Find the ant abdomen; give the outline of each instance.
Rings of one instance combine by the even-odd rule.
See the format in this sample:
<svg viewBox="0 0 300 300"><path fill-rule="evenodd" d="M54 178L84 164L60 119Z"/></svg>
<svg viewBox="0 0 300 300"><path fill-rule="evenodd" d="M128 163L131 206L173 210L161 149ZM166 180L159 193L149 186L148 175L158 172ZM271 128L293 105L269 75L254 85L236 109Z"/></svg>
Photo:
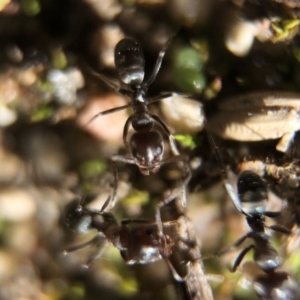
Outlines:
<svg viewBox="0 0 300 300"><path fill-rule="evenodd" d="M271 273L263 274L256 276L253 286L254 290L257 295L259 299L285 300L297 300L299 296L299 290L298 283L285 272L273 272Z"/></svg>
<svg viewBox="0 0 300 300"><path fill-rule="evenodd" d="M256 241L256 251L254 251L254 253L253 257L255 262L260 269L265 271L269 271L274 270L279 267L280 267L282 263L282 259L278 254L278 252L270 245L268 240L268 236L264 235L265 241L261 241L261 246L260 244L259 237Z"/></svg>
<svg viewBox="0 0 300 300"><path fill-rule="evenodd" d="M145 63L144 55L141 47L139 43L135 39L129 38L124 38L116 45L115 50L115 65L119 75L120 80L124 83L130 85L140 85L143 81L145 73L144 71Z"/></svg>
<svg viewBox="0 0 300 300"><path fill-rule="evenodd" d="M246 170L239 175L237 183L238 195L241 202L241 207L243 211L247 214L251 215L264 214L268 200L268 193L266 185L260 176L253 172L248 170Z"/></svg>

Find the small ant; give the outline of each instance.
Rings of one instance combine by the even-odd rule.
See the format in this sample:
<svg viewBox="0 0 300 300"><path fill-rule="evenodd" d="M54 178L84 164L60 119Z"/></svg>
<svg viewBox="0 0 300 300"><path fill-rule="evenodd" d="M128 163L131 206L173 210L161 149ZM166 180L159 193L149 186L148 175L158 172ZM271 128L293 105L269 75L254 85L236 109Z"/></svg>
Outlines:
<svg viewBox="0 0 300 300"><path fill-rule="evenodd" d="M169 257L172 253L173 240L167 235L160 231L161 225L159 226L155 223L147 220L135 219L132 220L128 219L123 220L120 226L112 213L104 211L110 201L109 197L100 210L92 209L84 207L82 203L72 203L67 209L65 217L67 226L79 233L83 233L95 228L98 232L92 239L82 244L70 247L63 251L65 255L71 252L76 251L91 245L95 246L96 250L92 253L85 266L88 267L101 255L107 240L111 243L119 250L122 257L126 263L130 265L135 264L145 264L155 262L164 259L167 263L175 280L180 281L185 281L177 272L171 263ZM135 224L139 226L128 227Z"/></svg>
<svg viewBox="0 0 300 300"><path fill-rule="evenodd" d="M288 274L284 272L276 272L276 269L281 266L282 260L275 249L271 244L268 236L265 231L265 217L276 218L282 213L279 211L271 212L266 210L268 199L268 192L266 184L259 175L249 170L245 170L238 176L237 185L237 195L233 187L228 181L226 172L224 168L216 145L211 135L208 133L215 150L218 161L221 167L221 172L224 184L227 191L237 210L245 216L251 231L239 239L234 243L233 248L237 247L243 243L247 238L251 238L255 242L242 250L236 259L231 269L234 273L246 254L253 248L254 253L253 257L256 264L265 274L256 276L253 286L257 296L261 299L273 300L278 299L297 299L289 296L296 287L290 283ZM284 227L279 225L273 225L268 227L272 230L286 234L291 234L291 231ZM217 255L222 255L228 251L224 250Z"/></svg>
<svg viewBox="0 0 300 300"><path fill-rule="evenodd" d="M237 209L243 214L245 215L247 223L251 229L251 231L239 239L234 245L235 248L240 245L248 238L252 238L255 243L248 246L243 250L241 252L236 259L232 268L232 272L234 273L248 251L252 249L254 250L254 260L260 269L264 271L274 270L281 265L281 259L275 249L271 246L268 235L265 232L265 216L273 218L280 216L280 212L270 212L266 211L266 207L268 199L268 193L267 188L261 177L255 173L249 170L241 172L238 178L237 184L238 196L233 192L232 186L229 188L230 183L226 182L226 188L229 193L232 200ZM279 225L273 225L268 228L286 234L292 233L287 229Z"/></svg>

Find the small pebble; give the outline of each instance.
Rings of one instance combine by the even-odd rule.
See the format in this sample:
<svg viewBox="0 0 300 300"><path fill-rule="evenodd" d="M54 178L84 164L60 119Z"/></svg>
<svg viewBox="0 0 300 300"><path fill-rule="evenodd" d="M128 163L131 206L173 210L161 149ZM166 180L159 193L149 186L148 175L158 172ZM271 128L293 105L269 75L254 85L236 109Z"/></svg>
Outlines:
<svg viewBox="0 0 300 300"><path fill-rule="evenodd" d="M28 191L20 189L15 189L2 189L0 192L0 217L13 222L19 222L27 220L32 218L36 211L36 205L34 199Z"/></svg>
<svg viewBox="0 0 300 300"><path fill-rule="evenodd" d="M164 118L169 126L172 126L176 131L176 133L192 134L201 131L204 126L205 120L204 112L201 103L197 101L188 98L179 94L173 93L173 96L160 101L160 107L162 111Z"/></svg>

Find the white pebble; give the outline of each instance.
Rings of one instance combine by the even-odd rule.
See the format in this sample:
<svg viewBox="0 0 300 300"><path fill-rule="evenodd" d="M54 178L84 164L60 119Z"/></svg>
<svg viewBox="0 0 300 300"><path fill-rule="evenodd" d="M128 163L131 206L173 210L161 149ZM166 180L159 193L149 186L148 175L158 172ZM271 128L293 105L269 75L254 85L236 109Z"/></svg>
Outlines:
<svg viewBox="0 0 300 300"><path fill-rule="evenodd" d="M16 121L17 117L16 113L12 110L7 107L8 106L2 105L0 103L0 127L4 127L8 126L12 124Z"/></svg>
<svg viewBox="0 0 300 300"><path fill-rule="evenodd" d="M34 198L30 195L27 191L19 189L5 189L0 192L0 217L14 222L19 222L31 219L36 211L36 206Z"/></svg>
<svg viewBox="0 0 300 300"><path fill-rule="evenodd" d="M252 22L248 21L238 18L230 27L225 37L225 44L228 50L237 56L245 56L250 50L252 46L256 32L256 27Z"/></svg>
<svg viewBox="0 0 300 300"><path fill-rule="evenodd" d="M188 98L184 96L179 94L174 93L171 97L164 99L160 101L160 107L164 117L168 125L173 127L176 131L176 133L191 134L201 131L204 127L205 119L203 108L201 103L197 101Z"/></svg>

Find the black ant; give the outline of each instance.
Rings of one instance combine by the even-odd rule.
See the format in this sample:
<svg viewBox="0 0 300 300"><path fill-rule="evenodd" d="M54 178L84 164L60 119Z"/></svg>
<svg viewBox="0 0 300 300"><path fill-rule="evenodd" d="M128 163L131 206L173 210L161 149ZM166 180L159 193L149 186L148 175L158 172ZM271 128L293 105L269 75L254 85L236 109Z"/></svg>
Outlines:
<svg viewBox="0 0 300 300"><path fill-rule="evenodd" d="M259 299L268 300L298 300L300 296L299 283L287 273L282 271L276 272L273 270L269 272L266 272L266 274L261 274L256 276L253 283L253 288Z"/></svg>
<svg viewBox="0 0 300 300"><path fill-rule="evenodd" d="M246 170L239 175L237 183L238 197L232 199L238 210L245 215L248 224L252 231L251 231L237 241L234 245L236 247L243 243L246 238L253 238L254 244L250 245L241 251L234 263L232 270L234 272L240 264L246 253L252 249L254 250L254 260L257 265L266 274L260 274L254 278L253 287L257 295L260 299L273 300L287 299L294 300L299 299L299 292L298 284L287 272L277 272L276 269L281 266L282 260L275 249L270 243L269 238L265 232L265 226L264 222L265 216L272 218L277 217L282 213L279 211L272 212L266 211L266 207L268 199L268 193L266 185L260 176L250 170ZM291 234L290 230L280 225L271 225L270 229L286 234Z"/></svg>
<svg viewBox="0 0 300 300"><path fill-rule="evenodd" d="M148 88L154 81L160 69L164 55L171 40L171 38L166 44L159 53L153 72L147 80L144 79L145 71L145 61L142 49L138 41L132 38L124 38L115 46L115 66L119 76L120 82L117 83L100 74L94 74L100 78L115 90L121 94L130 97L131 103L126 105L114 108L98 113L91 119L89 123L99 116L103 116L112 113L131 107L133 111L132 115L128 118L124 126L123 135L123 142L126 147L131 153L131 157L116 155L112 156L112 160L132 164L136 164L139 168L142 174L147 175L157 172L162 164L175 160L185 160L179 153L173 136L170 132L166 124L157 116L149 113L147 106L151 103L156 102L172 94L171 93L163 94L151 99L147 99L146 95ZM168 137L171 150L174 157L163 160L164 148L164 144L162 134L154 128L155 124L159 126ZM128 142L127 138L130 124L135 131Z"/></svg>
<svg viewBox="0 0 300 300"><path fill-rule="evenodd" d="M252 249L254 250L254 260L260 269L264 271L274 270L281 265L281 259L275 249L271 246L268 235L265 232L265 215L272 218L280 216L280 211L276 212L270 212L266 211L266 207L268 199L268 193L266 185L260 176L251 171L248 170L241 173L238 178L237 184L238 196L233 192L233 189L228 182L225 183L227 191L229 191L232 200L238 210L245 215L247 223L251 229L251 231L239 239L234 245L235 248L240 245L248 238L253 238L254 244L247 246L238 256L233 265L232 269L233 273L237 268L248 251ZM292 233L287 229L279 225L273 225L268 228L286 234Z"/></svg>
<svg viewBox="0 0 300 300"><path fill-rule="evenodd" d="M97 249L91 255L87 262L86 267L92 264L101 254L107 241L111 242L119 250L122 257L127 264L145 264L155 262L164 259L167 263L176 281L181 281L185 280L176 272L168 257L172 254L172 247L174 243L172 239L161 231L162 225L158 225L154 222L146 220L136 219L131 220L127 219L123 220L120 226L112 213L104 211L110 201L109 197L100 210L92 209L84 207L82 203L72 203L67 209L65 217L67 226L78 232L86 232L91 229L96 229L98 232L92 239L82 244L70 247L64 251L64 255L92 245ZM137 225L132 227L128 225Z"/></svg>
<svg viewBox="0 0 300 300"><path fill-rule="evenodd" d="M236 259L231 270L234 273L246 254L253 248L254 254L253 258L256 264L265 274L256 276L253 286L257 296L261 299L273 300L280 299L297 299L292 296L295 292L296 285L287 273L283 272L276 272L276 269L281 266L282 260L275 249L271 244L268 236L265 231L265 217L275 218L281 214L281 211L270 212L265 210L268 202L268 192L266 184L259 175L249 170L244 171L238 176L237 185L237 195L233 187L228 181L226 172L222 164L217 147L211 135L208 133L215 150L217 158L221 167L221 172L225 188L238 211L245 215L246 219L251 231L236 241L233 246L235 248L242 244L247 238L251 238L255 242L242 250ZM291 230L279 225L272 225L267 228L286 234L291 234ZM227 252L227 250L219 252L218 256Z"/></svg>

